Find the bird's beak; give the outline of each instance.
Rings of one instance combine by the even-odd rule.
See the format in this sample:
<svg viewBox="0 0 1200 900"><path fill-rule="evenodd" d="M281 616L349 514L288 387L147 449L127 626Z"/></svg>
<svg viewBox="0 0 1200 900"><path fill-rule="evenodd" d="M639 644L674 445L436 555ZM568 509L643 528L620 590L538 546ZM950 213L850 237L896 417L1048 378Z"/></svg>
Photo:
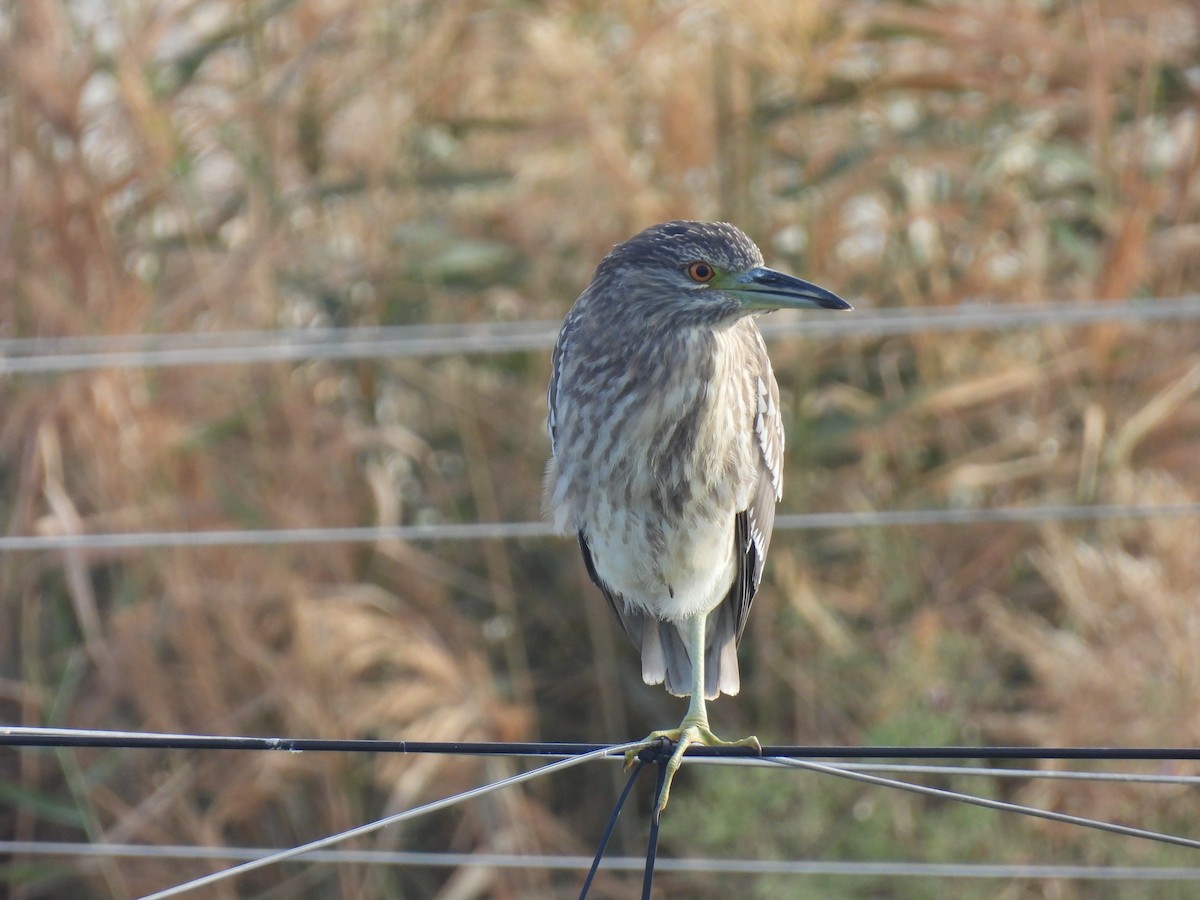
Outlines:
<svg viewBox="0 0 1200 900"><path fill-rule="evenodd" d="M834 310L849 310L853 307L847 302L828 290L795 277L764 267L757 267L730 278L727 285L721 285L720 289L737 297L747 311L770 311L778 309L793 309L820 308Z"/></svg>

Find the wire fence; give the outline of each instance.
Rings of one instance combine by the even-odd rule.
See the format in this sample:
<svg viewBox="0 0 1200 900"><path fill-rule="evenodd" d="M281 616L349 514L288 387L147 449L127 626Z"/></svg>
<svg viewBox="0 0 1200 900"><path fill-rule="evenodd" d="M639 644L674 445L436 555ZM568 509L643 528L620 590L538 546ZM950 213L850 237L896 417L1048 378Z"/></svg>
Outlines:
<svg viewBox="0 0 1200 900"><path fill-rule="evenodd" d="M289 361L416 357L441 354L492 353L544 350L552 346L560 323L546 320L498 323L135 335L103 335L0 339L0 374L59 373L101 368L142 368ZM947 331L1088 325L1108 322L1153 323L1200 320L1200 294L1172 298L1152 298L1121 302L1094 301L1027 304L968 303L955 307L867 310L848 318L787 319L762 323L766 336L845 337ZM358 527L20 535L0 535L0 551L112 550L345 543L507 540L550 537L554 531L543 522L480 522ZM1083 521L1123 518L1176 518L1200 516L1200 503L1155 506L1054 504L1031 507L840 511L777 515L775 529L800 530Z"/></svg>
<svg viewBox="0 0 1200 900"><path fill-rule="evenodd" d="M552 347L560 323L546 320L498 323L135 335L103 335L0 339L0 374L59 373L101 368L141 368L261 363L287 361L417 357L442 354L493 353L542 350ZM927 332L1085 325L1115 322L1135 324L1200 320L1200 294L1119 302L1094 301L1029 304L969 303L954 307L869 310L848 318L789 319L763 322L762 331L769 337L793 336L818 337L876 336ZM550 537L553 529L541 522L481 522L330 528L227 530L88 534L0 535L0 551L117 550L293 544L504 540ZM1080 521L1120 518L1194 517L1200 514L1200 502L1165 506L1052 504L1032 507L841 511L777 515L775 529L800 530Z"/></svg>
<svg viewBox="0 0 1200 900"><path fill-rule="evenodd" d="M312 862L590 871L583 893L596 869L645 873L643 896L648 896L653 871L758 875L823 875L1005 879L1065 878L1098 881L1200 881L1200 867L977 864L735 859L656 859L657 831L652 828L646 857L602 858L608 833L595 856L424 853L333 849L345 840L512 786L593 761L616 759L643 744L477 744L425 742L345 741L77 731L0 726L0 747L101 747L154 750L416 753L465 753L553 759L527 771L297 847L270 849L0 840L0 853L85 858L148 857L236 862L233 866L149 895L152 900L174 896L265 866L303 859ZM91 370L425 357L434 355L528 352L549 349L557 333L559 322L515 322L473 325L0 339L0 375L50 375ZM1200 839L1079 817L888 777L1044 778L1196 788L1200 778L1185 774L962 766L962 761L1200 761L1200 748L765 747L762 759L718 748L692 748L686 764L786 766L816 775L985 807L1000 813L1041 818L1127 837L1200 849ZM1119 303L974 304L951 308L861 311L853 318L765 320L762 329L767 337L877 337L928 332L1082 326L1119 322L1133 326L1200 321L1200 295ZM35 552L398 541L413 542L535 539L551 536L551 527L538 521L373 527L18 535L0 536L0 552ZM1035 507L874 510L779 515L774 527L786 530L1012 524L1160 517L1200 517L1200 502L1168 505L1044 505ZM614 809L611 831L634 777ZM901 764L907 758L943 764Z"/></svg>
<svg viewBox="0 0 1200 900"><path fill-rule="evenodd" d="M654 871L754 875L820 875L964 878L1067 878L1095 881L1200 881L1200 867L1009 864L944 864L799 860L711 859L657 859L657 821L652 824L646 858L603 859L605 847L635 779L646 762L656 762L661 775L668 754L660 742L633 742L619 745L546 743L443 743L357 740L342 741L101 731L0 726L0 747L104 747L133 749L304 752L308 751L430 753L557 758L531 770L428 803L299 846L270 850L264 849L63 842L0 841L0 852L37 856L162 858L237 863L146 896L143 900L163 900L270 865L304 859L308 863L437 866L480 866L589 872L580 896L585 897L596 871L644 871L643 897L649 897ZM621 760L627 752L640 752L641 762L621 794L595 856L435 853L330 849L336 844L524 782L597 760ZM932 766L830 764L813 760L870 758L1091 760L1096 761L1200 761L1200 749L1165 747L1142 748L818 747L764 747L760 758L744 747L698 747L687 754L687 764L751 764L781 766L1026 817L1039 818L1112 834L1200 850L1200 839L1149 830L882 776L882 770L893 774L983 777L1018 777L1017 771L952 765ZM1195 786L1200 779L1184 775L1023 770L1022 775L1110 780L1154 779L1153 783Z"/></svg>

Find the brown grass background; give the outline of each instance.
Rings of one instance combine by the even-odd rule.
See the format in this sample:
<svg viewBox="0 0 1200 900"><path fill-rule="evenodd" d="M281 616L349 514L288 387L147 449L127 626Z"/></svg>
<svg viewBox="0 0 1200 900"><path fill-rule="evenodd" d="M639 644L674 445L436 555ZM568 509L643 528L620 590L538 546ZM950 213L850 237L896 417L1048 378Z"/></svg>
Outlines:
<svg viewBox="0 0 1200 900"><path fill-rule="evenodd" d="M1186 0L1054 2L610 2L104 0L4 4L0 21L0 338L552 319L562 315L610 244L653 222L679 216L730 219L757 239L771 263L831 287L864 309L1175 296L1200 290L1200 7ZM680 703L647 686L565 540L0 555L0 720L26 724L205 733L441 740L628 740L679 718ZM1200 529L1194 520L1122 520L1053 526L1007 525L779 533L743 649L745 691L713 706L715 727L780 743L1200 744ZM533 520L540 509L546 353L405 360L211 366L0 377L0 511L7 534ZM771 342L790 436L784 512L1054 503L1199 501L1200 331L1186 322ZM0 833L17 839L287 847L515 771L509 763L454 758L41 750L0 755ZM682 775L663 829L664 853L784 858L1196 865L1193 854L773 771L732 779L708 769ZM588 853L597 839L620 775L601 767L482 800L359 843L382 848ZM217 897L525 897L574 895L577 875L286 864L197 895ZM662 876L662 896L946 896L1185 897L1183 885L1116 887L1073 881L951 882ZM0 863L10 897L132 897L210 871L211 863L114 859L92 864L21 856ZM1195 793L1038 782L954 785L1082 814L1197 835ZM621 852L638 853L643 837L638 816L624 820ZM608 875L592 896L630 896L636 883Z"/></svg>

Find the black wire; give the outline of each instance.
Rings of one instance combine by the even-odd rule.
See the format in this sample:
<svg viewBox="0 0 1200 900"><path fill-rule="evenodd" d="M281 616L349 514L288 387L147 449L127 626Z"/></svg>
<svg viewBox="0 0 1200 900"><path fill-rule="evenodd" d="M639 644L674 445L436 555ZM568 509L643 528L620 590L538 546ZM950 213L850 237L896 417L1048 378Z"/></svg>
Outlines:
<svg viewBox="0 0 1200 900"><path fill-rule="evenodd" d="M646 765L643 761L639 760L636 765L618 799L602 836L594 858L579 896L579 900L585 900L587 894L598 869L620 814L636 780Z"/></svg>
<svg viewBox="0 0 1200 900"><path fill-rule="evenodd" d="M424 753L452 755L523 756L575 756L601 749L611 745L602 743L558 742L439 742L366 739L308 739L300 738L87 732L75 733L36 733L28 731L8 731L0 725L0 746L85 747L136 749L267 750L294 752L335 752Z"/></svg>
<svg viewBox="0 0 1200 900"><path fill-rule="evenodd" d="M667 761L658 761L657 766L657 777L651 816L651 823L648 839L643 884L642 900L650 900L658 843L660 824L659 804L665 784L667 771Z"/></svg>
<svg viewBox="0 0 1200 900"><path fill-rule="evenodd" d="M111 732L68 732L58 729L39 729L0 725L0 746L53 747L88 747L138 749L271 750L294 752L353 752L504 756L575 756L612 746L605 743L562 742L427 742L419 741L306 739L269 737L185 735ZM1115 747L1054 747L916 746L779 745L762 747L762 757L817 759L969 759L992 760L1034 759L1119 760L1200 760L1200 748L1174 747L1119 748ZM708 747L693 745L686 750L689 757L757 757L752 749L741 747Z"/></svg>
<svg viewBox="0 0 1200 900"><path fill-rule="evenodd" d="M1200 747L1156 747L1134 748L1104 747L1039 747L1005 746L990 747L954 746L947 747L925 746L912 747L896 746L763 746L761 757L800 758L810 759L824 758L859 759L863 758L966 759L1010 760L1015 759L1148 760L1200 760ZM750 748L689 747L686 755L707 756L760 756Z"/></svg>

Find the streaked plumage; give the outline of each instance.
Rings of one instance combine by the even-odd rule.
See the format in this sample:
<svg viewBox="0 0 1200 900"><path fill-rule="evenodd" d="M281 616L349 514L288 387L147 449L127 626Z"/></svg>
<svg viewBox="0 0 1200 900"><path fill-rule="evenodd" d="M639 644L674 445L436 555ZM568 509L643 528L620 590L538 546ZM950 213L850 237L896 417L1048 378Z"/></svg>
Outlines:
<svg viewBox="0 0 1200 900"><path fill-rule="evenodd" d="M739 229L725 223L671 222L649 228L612 249L566 317L555 348L548 400L552 454L546 478L547 509L559 531L577 536L587 569L641 653L643 678L679 696L694 695L687 720L707 724L703 700L740 690L737 649L761 577L782 485L783 434L777 385L754 315L783 305L850 308L827 291L762 267L761 251ZM702 685L690 654L703 641Z"/></svg>
<svg viewBox="0 0 1200 900"><path fill-rule="evenodd" d="M644 232L609 255L566 319L556 348L549 397L553 457L546 487L557 528L577 534L588 570L642 655L644 679L682 697L690 693L691 663L675 621L702 613L708 616L705 697L739 690L736 648L761 576L781 483L782 428L778 413L778 390L760 334L751 317L736 317L722 304L707 310L662 303L644 296L629 266L658 250L659 232ZM665 235L683 245L672 251L740 271L762 264L756 247L729 226ZM727 234L736 240L716 242Z"/></svg>

